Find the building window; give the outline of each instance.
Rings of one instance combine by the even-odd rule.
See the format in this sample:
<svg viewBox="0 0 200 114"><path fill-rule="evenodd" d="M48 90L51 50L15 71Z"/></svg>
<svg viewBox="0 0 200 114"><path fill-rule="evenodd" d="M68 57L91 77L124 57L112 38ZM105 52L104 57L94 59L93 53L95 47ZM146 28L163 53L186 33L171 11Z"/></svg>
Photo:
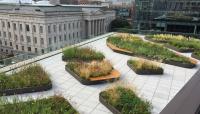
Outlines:
<svg viewBox="0 0 200 114"><path fill-rule="evenodd" d="M1 30L0 32L0 38L1 36Z"/></svg>
<svg viewBox="0 0 200 114"><path fill-rule="evenodd" d="M3 32L3 37L6 37L6 32Z"/></svg>
<svg viewBox="0 0 200 114"><path fill-rule="evenodd" d="M77 30L79 27L79 22L77 22Z"/></svg>
<svg viewBox="0 0 200 114"><path fill-rule="evenodd" d="M24 30L23 29L22 24L20 24L20 31Z"/></svg>
<svg viewBox="0 0 200 114"><path fill-rule="evenodd" d="M64 39L66 42L67 38L66 33L64 36Z"/></svg>
<svg viewBox="0 0 200 114"><path fill-rule="evenodd" d="M31 43L31 39L30 36L27 36L27 43Z"/></svg>
<svg viewBox="0 0 200 114"><path fill-rule="evenodd" d="M62 36L59 36L60 43L62 40Z"/></svg>
<svg viewBox="0 0 200 114"><path fill-rule="evenodd" d="M75 23L73 23L73 30L75 27Z"/></svg>
<svg viewBox="0 0 200 114"><path fill-rule="evenodd" d="M56 37L54 37L54 43L56 43Z"/></svg>
<svg viewBox="0 0 200 114"><path fill-rule="evenodd" d="M51 33L51 26L48 26L48 33Z"/></svg>
<svg viewBox="0 0 200 114"><path fill-rule="evenodd" d="M38 51L36 47L35 49L35 53L39 52Z"/></svg>
<svg viewBox="0 0 200 114"><path fill-rule="evenodd" d="M31 52L31 47L28 47L28 51Z"/></svg>
<svg viewBox="0 0 200 114"><path fill-rule="evenodd" d="M40 33L43 33L43 26L40 26Z"/></svg>
<svg viewBox="0 0 200 114"><path fill-rule="evenodd" d="M2 27L5 28L5 22L3 20L2 25Z"/></svg>
<svg viewBox="0 0 200 114"><path fill-rule="evenodd" d="M7 41L5 41L5 46L7 46Z"/></svg>
<svg viewBox="0 0 200 114"><path fill-rule="evenodd" d="M33 32L36 32L36 27L37 26L33 25Z"/></svg>
<svg viewBox="0 0 200 114"><path fill-rule="evenodd" d="M29 32L30 30L30 29L29 25L26 25L26 31Z"/></svg>
<svg viewBox="0 0 200 114"><path fill-rule="evenodd" d="M49 39L49 45L53 44L52 43L52 39L50 37Z"/></svg>
<svg viewBox="0 0 200 114"><path fill-rule="evenodd" d="M16 32L17 26L16 28L16 23L13 24L13 28Z"/></svg>
<svg viewBox="0 0 200 114"><path fill-rule="evenodd" d="M18 45L16 45L16 49L18 50Z"/></svg>
<svg viewBox="0 0 200 114"><path fill-rule="evenodd" d="M66 30L66 24L64 24L64 30Z"/></svg>
<svg viewBox="0 0 200 114"><path fill-rule="evenodd" d="M44 54L44 49L41 50L42 54Z"/></svg>
<svg viewBox="0 0 200 114"><path fill-rule="evenodd" d="M22 48L22 51L24 51L24 46L20 47Z"/></svg>
<svg viewBox="0 0 200 114"><path fill-rule="evenodd" d="M12 46L12 42L10 42L10 46Z"/></svg>
<svg viewBox="0 0 200 114"><path fill-rule="evenodd" d="M20 40L22 42L24 42L24 38L23 35L21 35Z"/></svg>
<svg viewBox="0 0 200 114"><path fill-rule="evenodd" d="M34 37L34 43L37 44L37 37Z"/></svg>
<svg viewBox="0 0 200 114"><path fill-rule="evenodd" d="M0 39L0 45L2 45L2 41Z"/></svg>
<svg viewBox="0 0 200 114"><path fill-rule="evenodd" d="M43 45L44 43L44 39L42 38L40 38L40 44Z"/></svg>
<svg viewBox="0 0 200 114"><path fill-rule="evenodd" d="M10 28L10 22L7 23L8 28Z"/></svg>
<svg viewBox="0 0 200 114"><path fill-rule="evenodd" d="M56 32L56 25L53 26L54 32Z"/></svg>

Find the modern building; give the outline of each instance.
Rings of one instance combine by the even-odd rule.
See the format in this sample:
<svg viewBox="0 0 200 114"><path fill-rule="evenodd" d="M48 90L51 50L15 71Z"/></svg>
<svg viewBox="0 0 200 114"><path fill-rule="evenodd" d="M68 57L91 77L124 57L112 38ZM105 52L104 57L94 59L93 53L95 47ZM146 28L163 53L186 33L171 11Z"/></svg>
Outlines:
<svg viewBox="0 0 200 114"><path fill-rule="evenodd" d="M113 11L104 10L104 7L97 6L65 5L53 5L49 4L45 5L33 4L0 4L0 51L10 53L12 52L17 53L23 52L32 53L36 53L40 54L59 49L64 47L81 41L87 39L103 34L109 31L109 26L112 20L115 19L115 12Z"/></svg>
<svg viewBox="0 0 200 114"><path fill-rule="evenodd" d="M164 32L176 33L180 34L180 33L188 35L194 35L199 36L200 34L200 1L198 0L135 0L136 4L134 24L134 28L140 31L151 30L151 31Z"/></svg>

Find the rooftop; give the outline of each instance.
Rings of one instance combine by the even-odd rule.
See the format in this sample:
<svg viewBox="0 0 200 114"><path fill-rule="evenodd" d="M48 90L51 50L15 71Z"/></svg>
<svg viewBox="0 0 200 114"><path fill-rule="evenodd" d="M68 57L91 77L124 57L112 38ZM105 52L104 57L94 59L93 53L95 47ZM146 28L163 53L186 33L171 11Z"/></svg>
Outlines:
<svg viewBox="0 0 200 114"><path fill-rule="evenodd" d="M90 47L96 50L103 52L105 56L121 74L121 77L118 83L123 83L136 87L138 92L139 96L151 102L153 106L152 114L157 114L161 112L164 108L197 71L200 63L198 63L198 67L191 69L183 68L171 65L161 63L161 65L164 70L164 75L145 75L143 76L135 74L127 65L127 61L131 58L136 59L136 57L121 54L113 52L110 48L108 48L106 44L106 40L109 36L115 33L108 33L108 34L97 37L93 39L88 40L75 45L76 46L86 47ZM51 76L51 79L53 83L53 89L49 91L17 95L21 98L26 99L30 97L34 98L51 96L55 94L62 94L73 106L76 109L82 114L111 114L111 112L99 102L99 93L107 88L114 83L108 83L96 85L91 85L89 86L83 85L79 82L66 71L65 68L66 63L62 61L62 50L57 50L59 51L52 52L45 55L16 64L0 69L1 72L5 72L22 66L29 63L36 62L42 65L45 69ZM187 53L186 56L191 56L191 54ZM15 96L10 96L7 98L12 98ZM143 38L143 35L138 35Z"/></svg>

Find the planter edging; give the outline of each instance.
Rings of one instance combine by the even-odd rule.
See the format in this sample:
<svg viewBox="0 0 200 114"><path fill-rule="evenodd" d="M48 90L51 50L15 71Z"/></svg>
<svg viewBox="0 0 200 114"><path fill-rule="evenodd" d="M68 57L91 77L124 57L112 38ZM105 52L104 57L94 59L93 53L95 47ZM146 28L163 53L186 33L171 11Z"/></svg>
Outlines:
<svg viewBox="0 0 200 114"><path fill-rule="evenodd" d="M108 103L106 101L101 95L101 92L99 95L99 99L100 103L101 103L106 107L114 114L123 114L120 112L114 107Z"/></svg>
<svg viewBox="0 0 200 114"><path fill-rule="evenodd" d="M133 70L136 74L141 75L162 75L164 72L163 68L161 72L157 71L148 72L142 71L138 71L132 67L131 68L131 64L127 62L128 67Z"/></svg>
<svg viewBox="0 0 200 114"><path fill-rule="evenodd" d="M135 54L131 53L128 53L128 52L115 49L110 46L109 47L109 43L106 43L109 48L113 51L117 53L128 55L133 56ZM111 43L110 42L110 44L111 44Z"/></svg>
<svg viewBox="0 0 200 114"><path fill-rule="evenodd" d="M114 82L112 81L118 80L118 78L114 78L106 80L102 80L94 81L87 80L82 78L76 74L71 70L67 67L67 66L66 64L65 68L68 73L69 73L76 79L81 83L84 85L92 85L104 83L109 82Z"/></svg>
<svg viewBox="0 0 200 114"><path fill-rule="evenodd" d="M200 60L200 57L196 55L193 53L192 53L191 57L196 58L194 59Z"/></svg>
<svg viewBox="0 0 200 114"><path fill-rule="evenodd" d="M196 67L196 64L185 64L171 61L164 61L166 60L162 61L162 63L163 63L176 66L186 68L192 68ZM123 52L120 50L115 51L115 50L108 46L108 47L114 51L115 52L123 54L132 56L141 57L149 60L153 60L153 59L145 57L139 56L132 54L128 54L124 52Z"/></svg>
<svg viewBox="0 0 200 114"><path fill-rule="evenodd" d="M10 89L4 90L0 90L0 96L3 95L1 96L6 96L18 94L30 93L37 92L46 91L52 88L52 84L50 82L50 84L38 86L36 87L28 87L16 89Z"/></svg>

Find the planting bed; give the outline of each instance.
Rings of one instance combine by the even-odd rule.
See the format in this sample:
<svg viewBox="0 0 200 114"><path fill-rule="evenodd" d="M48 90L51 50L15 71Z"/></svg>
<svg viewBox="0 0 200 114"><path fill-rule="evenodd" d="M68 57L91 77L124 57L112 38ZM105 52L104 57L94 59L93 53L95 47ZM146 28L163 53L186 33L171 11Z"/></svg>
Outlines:
<svg viewBox="0 0 200 114"><path fill-rule="evenodd" d="M153 62L142 59L138 59L140 60L129 60L127 63L130 68L135 72L140 75L158 75L163 74L164 71L163 68L160 67L160 66Z"/></svg>
<svg viewBox="0 0 200 114"><path fill-rule="evenodd" d="M118 50L118 51L122 51L123 54L123 51L124 50L129 51L133 53L130 55L141 57L146 59L155 60L159 61L164 63L173 65L188 68L192 68L196 66L197 62L189 58L178 54L171 51L161 45L156 44L152 43L146 42L135 36L113 36L115 37L110 37L107 39L107 43L114 45L114 46L123 50ZM110 48L114 49L111 47L110 47Z"/></svg>
<svg viewBox="0 0 200 114"><path fill-rule="evenodd" d="M108 82L112 82L119 79L120 77L120 73L116 70L113 69L112 66L106 65L108 63L102 63L98 62L92 63L74 62L69 62L65 67L68 72L75 78L80 82L85 85L90 85L102 83ZM101 65L98 65L99 64Z"/></svg>
<svg viewBox="0 0 200 114"><path fill-rule="evenodd" d="M154 42L160 43L164 43L164 44L166 47L176 51L183 52L192 52L196 50L199 50L200 48L200 44L199 46L200 40L192 38L181 36L183 35L179 35L163 34L156 34L154 35L148 35L144 38L147 40Z"/></svg>
<svg viewBox="0 0 200 114"><path fill-rule="evenodd" d="M42 67L38 65L32 65L21 69L19 72L15 73L11 74L13 75L0 74L0 83L1 81L0 88L0 95L9 95L20 94L33 92L44 91L48 90L52 88L52 84L48 74L44 71Z"/></svg>
<svg viewBox="0 0 200 114"><path fill-rule="evenodd" d="M122 87L118 86L120 87L115 87L111 89L109 89L100 93L99 99L101 103L105 106L114 114L151 114L151 106L149 102L145 101L138 97L134 91L128 88Z"/></svg>
<svg viewBox="0 0 200 114"><path fill-rule="evenodd" d="M54 96L52 97L43 99L31 100L24 102L16 101L15 99L14 103L10 103L7 101L1 101L0 104L0 114L78 114L78 112L62 97L58 96Z"/></svg>
<svg viewBox="0 0 200 114"><path fill-rule="evenodd" d="M200 51L195 51L197 52L192 53L192 57L196 59L200 60Z"/></svg>
<svg viewBox="0 0 200 114"><path fill-rule="evenodd" d="M68 62L65 68L70 74L80 82L85 85L90 85L102 83L107 82L111 82L120 78L120 74L118 71L114 70L112 66L109 61L104 60L104 58L105 58L103 54L99 52L97 52L89 48L71 48L64 51L63 52L64 54L63 59Z"/></svg>
<svg viewBox="0 0 200 114"><path fill-rule="evenodd" d="M63 51L63 55L62 57L63 61L87 61L96 60L100 60L100 61L104 59L105 57L101 52L97 52L89 48L78 48L74 47L76 48L70 48Z"/></svg>

